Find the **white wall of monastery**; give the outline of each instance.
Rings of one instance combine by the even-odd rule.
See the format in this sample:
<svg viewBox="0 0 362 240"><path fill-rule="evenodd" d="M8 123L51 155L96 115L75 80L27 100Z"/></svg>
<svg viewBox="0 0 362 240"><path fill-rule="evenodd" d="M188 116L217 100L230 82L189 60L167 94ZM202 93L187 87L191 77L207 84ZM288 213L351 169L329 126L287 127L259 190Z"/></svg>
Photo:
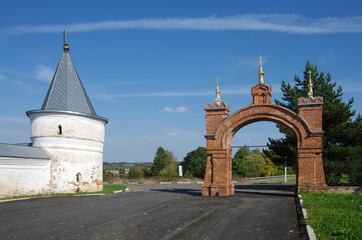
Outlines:
<svg viewBox="0 0 362 240"><path fill-rule="evenodd" d="M51 157L50 164L50 180L51 192L75 192L79 186L80 191L99 191L103 189L102 173L103 153L106 121L100 118L90 116L77 113L56 111L52 112L46 111L33 111L27 114L31 120L31 138L34 147L42 147L47 154Z"/></svg>
<svg viewBox="0 0 362 240"><path fill-rule="evenodd" d="M19 195L32 195L40 193L44 194L49 192L50 168L50 160L40 159L22 158L18 158L0 157L0 198L5 197L9 197Z"/></svg>

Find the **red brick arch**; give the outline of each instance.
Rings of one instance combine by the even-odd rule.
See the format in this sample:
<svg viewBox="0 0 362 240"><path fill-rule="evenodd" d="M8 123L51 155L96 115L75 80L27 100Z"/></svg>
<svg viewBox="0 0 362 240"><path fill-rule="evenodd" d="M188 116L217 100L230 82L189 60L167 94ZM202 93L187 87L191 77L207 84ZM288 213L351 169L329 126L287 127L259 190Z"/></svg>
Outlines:
<svg viewBox="0 0 362 240"><path fill-rule="evenodd" d="M298 159L297 172L297 185L298 191L306 190L317 191L326 191L326 187L322 162L322 138L323 134L322 127L322 110L323 102L321 98L310 98L306 100L303 97L299 102L299 115L288 109L277 105L272 104L270 100L271 92L270 86L260 83L252 88L253 101L250 105L235 112L229 116L229 106L223 102L219 105L215 103L213 105L207 104L205 109L206 113L206 125L207 133L205 137L207 141L207 163L204 182L201 193L205 196L212 196L217 195L226 196L234 194L234 185L231 180L232 174L232 157L231 146L232 138L238 130L247 125L260 121L269 121L281 124L293 131L297 138L297 155Z"/></svg>
<svg viewBox="0 0 362 240"><path fill-rule="evenodd" d="M269 121L281 124L289 128L296 135L298 142L298 146L302 146L304 138L302 137L308 135L312 132L310 128L303 118L287 108L272 104L266 104L264 105L251 105L247 107L241 109L235 112L227 118L222 122L221 122L216 131L214 135L221 136L216 138L218 146L230 146L232 138L241 128L249 124L260 121Z"/></svg>

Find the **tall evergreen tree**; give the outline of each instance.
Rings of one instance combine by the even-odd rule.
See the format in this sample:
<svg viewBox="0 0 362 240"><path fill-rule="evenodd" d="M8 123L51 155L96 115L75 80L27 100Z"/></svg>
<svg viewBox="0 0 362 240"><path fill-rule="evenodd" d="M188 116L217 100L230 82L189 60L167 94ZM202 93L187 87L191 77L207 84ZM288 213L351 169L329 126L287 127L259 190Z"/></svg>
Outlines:
<svg viewBox="0 0 362 240"><path fill-rule="evenodd" d="M313 86L314 96L319 96L323 97L324 106L323 107L323 129L324 133L323 142L323 159L325 164L334 159L344 160L346 157L361 158L362 152L361 132L362 126L362 118L360 113L354 121L353 118L356 113L352 108L353 98L349 99L346 104L342 98L343 94L341 86L337 86L336 82L333 82L330 73L325 74L323 71L319 72L316 66L307 61L302 79L295 75L294 80L294 85L287 83L283 80L281 85L281 89L283 93L282 101L275 100L276 104L287 108L298 113L298 101L300 97L307 97L309 80L309 71L311 71ZM284 162L286 155L289 163L295 166L296 156L296 138L292 131L284 126L278 124L279 131L286 136L280 139L273 139L269 138L269 146L279 157L272 159L276 164L280 164ZM284 145L287 147L274 147L272 146Z"/></svg>
<svg viewBox="0 0 362 240"><path fill-rule="evenodd" d="M161 147L159 147L156 152L155 155L153 164L150 171L151 176L158 176L161 170L166 166L164 162L164 160L166 157L166 151Z"/></svg>

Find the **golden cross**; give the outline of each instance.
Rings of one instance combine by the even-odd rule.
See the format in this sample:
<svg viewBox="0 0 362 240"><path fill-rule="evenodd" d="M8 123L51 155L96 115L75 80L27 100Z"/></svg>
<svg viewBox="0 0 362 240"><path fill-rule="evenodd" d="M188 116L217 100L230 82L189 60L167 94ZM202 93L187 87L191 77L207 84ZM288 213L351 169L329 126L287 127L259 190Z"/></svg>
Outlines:
<svg viewBox="0 0 362 240"><path fill-rule="evenodd" d="M259 56L258 58L260 61L260 66L262 66L262 59L265 57Z"/></svg>
<svg viewBox="0 0 362 240"><path fill-rule="evenodd" d="M219 78L216 78L217 83L217 87L218 85Z"/></svg>
<svg viewBox="0 0 362 240"><path fill-rule="evenodd" d="M310 69L308 72L309 74L309 79L311 84L311 78L312 74L311 76L312 72Z"/></svg>

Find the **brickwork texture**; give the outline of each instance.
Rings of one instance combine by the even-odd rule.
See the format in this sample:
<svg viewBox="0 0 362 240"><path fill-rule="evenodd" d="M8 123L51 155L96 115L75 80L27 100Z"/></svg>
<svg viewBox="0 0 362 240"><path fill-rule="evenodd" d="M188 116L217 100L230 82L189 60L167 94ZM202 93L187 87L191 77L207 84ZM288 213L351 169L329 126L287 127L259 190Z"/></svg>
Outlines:
<svg viewBox="0 0 362 240"><path fill-rule="evenodd" d="M271 103L271 86L260 83L253 87L251 92L253 99L250 105L235 112L229 116L230 109L228 105L222 101L220 105L215 104L211 105L208 102L205 108L206 114L206 136L207 162L204 182L202 186L202 196L229 196L234 194L234 185L232 182L232 155L231 144L232 138L238 130L249 124L260 121L269 121L281 124L287 127L293 131L297 138L297 192L303 191L326 192L327 190L322 162L322 139L323 135L322 126L322 120L323 100L319 97L305 99L301 98L299 101L299 115L286 108Z"/></svg>

